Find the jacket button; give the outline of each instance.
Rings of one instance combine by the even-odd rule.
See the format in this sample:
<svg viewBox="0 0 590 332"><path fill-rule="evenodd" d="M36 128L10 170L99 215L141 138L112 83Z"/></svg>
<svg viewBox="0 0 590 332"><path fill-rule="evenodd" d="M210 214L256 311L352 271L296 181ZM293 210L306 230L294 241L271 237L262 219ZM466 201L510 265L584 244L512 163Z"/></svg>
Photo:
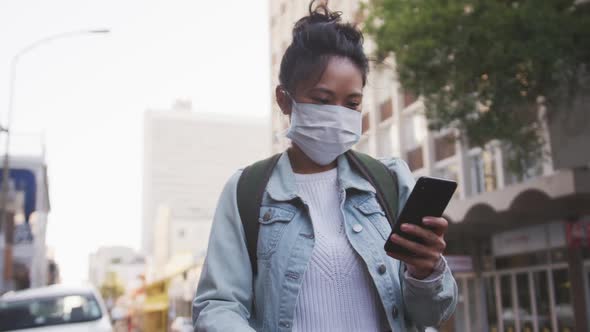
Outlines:
<svg viewBox="0 0 590 332"><path fill-rule="evenodd" d="M271 212L270 210L266 212L263 217L263 221L269 221L271 218Z"/></svg>
<svg viewBox="0 0 590 332"><path fill-rule="evenodd" d="M279 325L282 327L286 328L290 328L290 323L286 322L281 322Z"/></svg>
<svg viewBox="0 0 590 332"><path fill-rule="evenodd" d="M382 275L385 274L386 270L387 270L385 265L384 264L380 264L382 265L379 265L378 269L378 273Z"/></svg>
<svg viewBox="0 0 590 332"><path fill-rule="evenodd" d="M398 310L397 306L394 305L392 311L392 316L394 319L397 318L399 313Z"/></svg>
<svg viewBox="0 0 590 332"><path fill-rule="evenodd" d="M353 231L356 233L358 233L362 231L363 229L362 225L358 224L355 224L353 227Z"/></svg>

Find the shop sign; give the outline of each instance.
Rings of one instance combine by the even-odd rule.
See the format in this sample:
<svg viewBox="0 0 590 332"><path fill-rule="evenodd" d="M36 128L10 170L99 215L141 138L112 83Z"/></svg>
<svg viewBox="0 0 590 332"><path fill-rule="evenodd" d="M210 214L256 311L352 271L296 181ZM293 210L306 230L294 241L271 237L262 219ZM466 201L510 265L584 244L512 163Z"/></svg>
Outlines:
<svg viewBox="0 0 590 332"><path fill-rule="evenodd" d="M557 222L555 223L547 224L528 227L506 232L499 233L492 236L492 252L494 256L505 256L563 247L566 245L565 226L563 222Z"/></svg>
<svg viewBox="0 0 590 332"><path fill-rule="evenodd" d="M452 272L473 272L473 261L471 256L465 255L450 255L445 257L448 265Z"/></svg>

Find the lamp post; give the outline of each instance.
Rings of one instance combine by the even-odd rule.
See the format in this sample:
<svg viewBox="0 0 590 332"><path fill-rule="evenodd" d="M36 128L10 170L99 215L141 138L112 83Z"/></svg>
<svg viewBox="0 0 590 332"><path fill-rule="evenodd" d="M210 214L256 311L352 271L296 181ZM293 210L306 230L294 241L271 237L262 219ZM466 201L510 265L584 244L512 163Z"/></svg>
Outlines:
<svg viewBox="0 0 590 332"><path fill-rule="evenodd" d="M0 230L5 230L5 239L0 239L5 242L4 265L4 281L9 281L11 273L12 263L11 247L12 243L8 243L6 240L12 238L6 231L10 229L7 225L8 219L8 206L10 158L9 156L10 140L11 133L10 130L12 119L14 106L15 88L17 68L19 61L23 56L37 48L52 41L60 39L84 35L103 34L107 34L111 31L107 29L94 29L92 30L78 30L59 33L50 35L39 39L29 44L23 48L12 57L10 68L9 95L9 100L5 123L0 126L0 133L6 133L3 163L2 180L2 185L0 195L0 207L2 210L0 214Z"/></svg>

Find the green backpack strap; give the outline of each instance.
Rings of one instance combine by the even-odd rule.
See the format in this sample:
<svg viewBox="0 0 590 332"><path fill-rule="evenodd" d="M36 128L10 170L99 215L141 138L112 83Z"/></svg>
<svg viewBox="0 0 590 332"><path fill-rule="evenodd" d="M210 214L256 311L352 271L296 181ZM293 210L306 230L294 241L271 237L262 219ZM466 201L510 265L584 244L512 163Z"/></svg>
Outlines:
<svg viewBox="0 0 590 332"><path fill-rule="evenodd" d="M245 233L247 249L250 260L253 275L256 276L257 272L257 254L256 256L259 226L258 220L260 208L266 187L274 168L280 158L281 154L277 154L267 159L255 163L245 168L242 173L238 182L237 189L237 201L238 209Z"/></svg>
<svg viewBox="0 0 590 332"><path fill-rule="evenodd" d="M384 211L387 219L393 229L396 219L398 208L398 183L396 174L388 169L383 163L368 155L355 151L351 150L346 153L348 159L351 164L365 179L371 183L376 190L376 197L380 205Z"/></svg>
<svg viewBox="0 0 590 332"><path fill-rule="evenodd" d="M366 179L371 183L376 190L376 197L380 205L384 211L393 230L395 224L398 210L399 194L397 175L388 169L384 164L368 155L358 152L350 150L346 154L351 165ZM404 280L403 275L405 269L404 264L400 261L398 272L398 276L400 283ZM408 325L410 326L414 325L406 314L405 318ZM402 294L402 302L403 300L403 285L400 289Z"/></svg>

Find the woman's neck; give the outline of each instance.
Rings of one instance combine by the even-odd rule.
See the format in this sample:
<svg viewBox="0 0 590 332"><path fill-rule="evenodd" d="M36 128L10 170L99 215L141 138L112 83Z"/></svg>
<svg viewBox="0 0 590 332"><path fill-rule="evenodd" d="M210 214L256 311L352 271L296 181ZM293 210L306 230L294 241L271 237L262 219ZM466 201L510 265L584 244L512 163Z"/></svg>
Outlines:
<svg viewBox="0 0 590 332"><path fill-rule="evenodd" d="M297 145L293 144L287 151L291 164L294 173L303 174L310 174L324 172L333 169L338 166L336 160L329 164L324 166L319 165L309 158Z"/></svg>

